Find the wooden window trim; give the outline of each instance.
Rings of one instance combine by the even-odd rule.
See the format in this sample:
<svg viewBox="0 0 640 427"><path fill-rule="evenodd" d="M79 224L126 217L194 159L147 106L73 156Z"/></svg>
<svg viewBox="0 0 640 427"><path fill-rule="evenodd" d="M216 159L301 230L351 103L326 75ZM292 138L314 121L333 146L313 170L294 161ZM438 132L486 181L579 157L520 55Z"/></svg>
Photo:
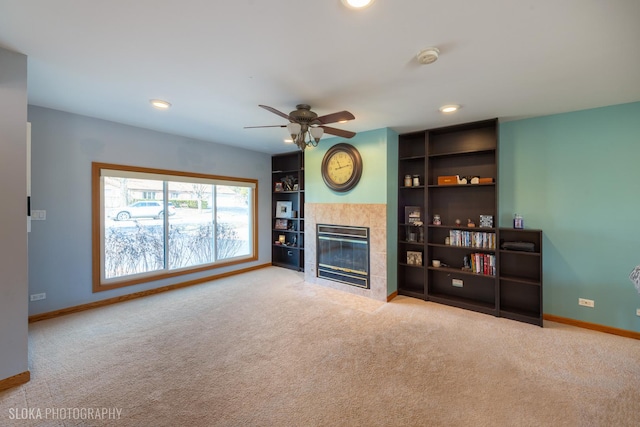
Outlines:
<svg viewBox="0 0 640 427"><path fill-rule="evenodd" d="M91 182L92 194L91 208L92 213L92 292L100 292L148 282L153 282L168 278L257 261L258 253L258 181L254 179L233 177L150 168L96 162L92 162ZM156 274L151 273L144 276L120 281L109 284L101 284L101 231L103 226L100 206L101 194L100 177L103 169L155 174L236 182L255 185L252 195L253 215L252 222L252 254L245 258L227 261L223 261L208 265L182 269L175 271L163 272Z"/></svg>

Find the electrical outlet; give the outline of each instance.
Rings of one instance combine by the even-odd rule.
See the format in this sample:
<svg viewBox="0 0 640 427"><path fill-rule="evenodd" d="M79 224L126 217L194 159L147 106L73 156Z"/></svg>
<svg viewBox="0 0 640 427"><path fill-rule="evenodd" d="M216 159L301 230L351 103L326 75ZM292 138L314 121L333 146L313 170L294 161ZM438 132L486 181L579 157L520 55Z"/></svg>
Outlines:
<svg viewBox="0 0 640 427"><path fill-rule="evenodd" d="M463 280L457 279L452 279L452 286L457 287L463 287Z"/></svg>
<svg viewBox="0 0 640 427"><path fill-rule="evenodd" d="M46 299L46 293L40 293L36 294L31 294L30 297L30 301L35 301L42 300Z"/></svg>
<svg viewBox="0 0 640 427"><path fill-rule="evenodd" d="M636 315L640 317L640 309L639 307L636 311Z"/></svg>
<svg viewBox="0 0 640 427"><path fill-rule="evenodd" d="M585 299L583 298L579 298L578 303L580 306L591 307L589 308L594 308L595 305L594 300Z"/></svg>

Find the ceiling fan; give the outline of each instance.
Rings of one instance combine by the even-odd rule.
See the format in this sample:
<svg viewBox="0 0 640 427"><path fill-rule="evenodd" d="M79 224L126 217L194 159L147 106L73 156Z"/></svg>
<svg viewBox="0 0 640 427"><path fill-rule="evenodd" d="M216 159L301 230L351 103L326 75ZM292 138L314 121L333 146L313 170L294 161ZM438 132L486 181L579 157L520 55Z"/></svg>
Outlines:
<svg viewBox="0 0 640 427"><path fill-rule="evenodd" d="M355 119L352 113L345 111L319 116L315 112L311 111L310 106L306 104L298 104L295 110L287 114L266 105L260 105L258 106L290 121L287 125L251 126L244 128L286 127L294 142L302 151L308 146L317 146L324 133L338 136L346 138L352 138L357 133L326 126L326 124L338 122L344 122Z"/></svg>

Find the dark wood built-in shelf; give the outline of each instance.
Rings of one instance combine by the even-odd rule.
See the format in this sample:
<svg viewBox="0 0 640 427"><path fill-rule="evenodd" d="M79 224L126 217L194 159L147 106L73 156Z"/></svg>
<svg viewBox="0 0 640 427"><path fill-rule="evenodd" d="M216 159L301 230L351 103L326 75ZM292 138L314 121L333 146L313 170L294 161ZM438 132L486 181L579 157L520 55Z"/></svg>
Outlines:
<svg viewBox="0 0 640 427"><path fill-rule="evenodd" d="M542 326L542 279L541 230L518 230L498 228L498 123L496 119L404 134L399 136L398 199L398 294L427 300ZM444 244L451 230L475 233L491 233L495 240L495 247L478 247ZM424 243L406 240L412 226L404 223L406 206L420 207L424 226ZM492 259L494 274L483 274L463 269L463 259L474 254L484 260ZM438 185L438 176L457 176L491 178L491 183ZM505 240L532 241L535 247L534 253L500 249L500 242ZM422 251L423 268L406 264L406 251ZM404 187L404 175L419 175L421 186ZM479 227L479 215L492 215L494 227ZM432 221L435 214L440 215L441 225L434 225ZM476 222L476 227L467 227L468 218ZM443 266L432 267L433 259L439 260ZM464 225L454 225L458 218Z"/></svg>
<svg viewBox="0 0 640 427"><path fill-rule="evenodd" d="M491 279L495 279L495 276L493 275L478 273L469 270L465 270L456 268L442 267L444 266L438 267L429 266L428 269L436 271L446 272L452 274L457 274L473 276Z"/></svg>
<svg viewBox="0 0 640 427"><path fill-rule="evenodd" d="M489 303L469 298L459 297L443 294L431 293L429 296L429 300L435 302L475 311L481 312L487 314L495 314L495 306Z"/></svg>
<svg viewBox="0 0 640 427"><path fill-rule="evenodd" d="M272 265L300 271L304 271L304 156L302 152L298 151L272 156ZM297 217L291 218L275 218L276 205L278 201L288 201L292 203L292 210L298 213ZM299 187L295 190L274 191L276 183L287 176L294 177ZM280 219L286 219L293 229L275 229L276 221ZM295 238L296 246L275 244L281 234L286 236L286 242L292 242Z"/></svg>
<svg viewBox="0 0 640 427"><path fill-rule="evenodd" d="M472 189L473 187L494 186L495 186L495 183L480 183L478 184L446 184L442 185L434 184L428 185L428 188L434 189L435 188L445 188L449 189L453 188L462 189Z"/></svg>

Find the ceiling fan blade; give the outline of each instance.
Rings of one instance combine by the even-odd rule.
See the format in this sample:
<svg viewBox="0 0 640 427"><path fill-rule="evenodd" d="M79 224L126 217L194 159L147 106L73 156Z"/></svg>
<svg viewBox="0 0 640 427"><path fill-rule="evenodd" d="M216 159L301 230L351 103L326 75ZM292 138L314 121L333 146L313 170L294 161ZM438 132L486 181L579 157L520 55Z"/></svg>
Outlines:
<svg viewBox="0 0 640 427"><path fill-rule="evenodd" d="M273 113L290 121L293 121L288 114L286 114L280 111L275 109L275 108L264 105L259 105L259 107L263 108Z"/></svg>
<svg viewBox="0 0 640 427"><path fill-rule="evenodd" d="M285 125L267 125L265 126L247 126L243 127L246 129L253 128L260 128L275 127L279 127L283 128L287 126Z"/></svg>
<svg viewBox="0 0 640 427"><path fill-rule="evenodd" d="M347 111L342 111L322 116L317 117L314 121L320 122L318 123L322 124L326 124L333 123L341 121L345 121L354 120L355 118L353 114Z"/></svg>
<svg viewBox="0 0 640 427"><path fill-rule="evenodd" d="M357 134L354 132L338 129L326 126L318 126L324 129L325 133L326 133L346 138L351 138Z"/></svg>

